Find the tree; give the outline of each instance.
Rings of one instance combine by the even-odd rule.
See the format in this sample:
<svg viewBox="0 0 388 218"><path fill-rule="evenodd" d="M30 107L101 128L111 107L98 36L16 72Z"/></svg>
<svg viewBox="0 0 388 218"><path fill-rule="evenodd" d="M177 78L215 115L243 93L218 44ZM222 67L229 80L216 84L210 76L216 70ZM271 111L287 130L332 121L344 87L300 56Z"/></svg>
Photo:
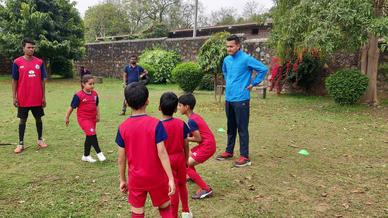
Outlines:
<svg viewBox="0 0 388 218"><path fill-rule="evenodd" d="M264 6L260 4L255 0L250 0L246 2L243 9L243 17L248 21L254 21L256 17L260 15L265 13L267 10Z"/></svg>
<svg viewBox="0 0 388 218"><path fill-rule="evenodd" d="M126 13L128 18L129 29L129 33L131 34L135 34L140 32L146 29L150 24L151 23L149 19L147 19L147 15L144 12L144 7L143 0L124 0L122 4L123 8L123 9Z"/></svg>
<svg viewBox="0 0 388 218"><path fill-rule="evenodd" d="M275 0L276 8L274 14L274 28L271 34L272 45L275 45L278 55L284 60L293 55L294 52L306 48L311 49L316 48L323 55L331 54L338 51L347 51L353 52L363 48L362 52L361 71L369 77L369 86L366 95L365 102L373 105L378 104L376 87L378 59L379 55L378 42L379 37L388 36L388 17L386 16L387 0L338 0L334 1L320 0Z"/></svg>
<svg viewBox="0 0 388 218"><path fill-rule="evenodd" d="M12 59L21 54L21 42L23 38L28 37L37 41L38 45L36 52L38 56L42 57L48 65L48 72L51 72L50 60L59 59L71 60L80 58L84 50L84 36L83 23L78 12L75 8L73 3L68 0L60 0L56 1L46 0L6 0L4 6L0 7L0 37L0 52Z"/></svg>
<svg viewBox="0 0 388 218"><path fill-rule="evenodd" d="M115 35L126 34L130 31L129 20L126 12L116 5L111 3L106 3L90 7L85 13L85 18L84 18L86 33L86 41L95 41L96 37L114 36Z"/></svg>
<svg viewBox="0 0 388 218"><path fill-rule="evenodd" d="M221 7L219 10L211 12L211 17L210 19L212 24L215 25L224 25L235 24L238 16L237 17L236 9L231 7L232 8L229 8Z"/></svg>
<svg viewBox="0 0 388 218"><path fill-rule="evenodd" d="M147 16L147 18L157 23L163 23L165 17L174 5L178 4L181 0L150 0L146 1L143 1L143 8L144 12Z"/></svg>

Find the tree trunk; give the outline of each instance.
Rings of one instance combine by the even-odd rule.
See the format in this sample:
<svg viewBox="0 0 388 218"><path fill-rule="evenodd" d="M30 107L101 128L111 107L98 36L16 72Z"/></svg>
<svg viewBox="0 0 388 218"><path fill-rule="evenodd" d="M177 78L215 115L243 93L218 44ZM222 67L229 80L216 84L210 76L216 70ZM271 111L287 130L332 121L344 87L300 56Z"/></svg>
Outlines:
<svg viewBox="0 0 388 218"><path fill-rule="evenodd" d="M362 51L361 60L361 71L369 78L369 82L367 90L362 100L363 102L374 106L378 105L377 90L377 75L379 56L378 40L377 36L370 34L369 36L368 43L367 45L363 47Z"/></svg>
<svg viewBox="0 0 388 218"><path fill-rule="evenodd" d="M217 100L217 91L218 93L217 84L218 78L217 77L217 73L215 73L214 76L214 95L216 102Z"/></svg>

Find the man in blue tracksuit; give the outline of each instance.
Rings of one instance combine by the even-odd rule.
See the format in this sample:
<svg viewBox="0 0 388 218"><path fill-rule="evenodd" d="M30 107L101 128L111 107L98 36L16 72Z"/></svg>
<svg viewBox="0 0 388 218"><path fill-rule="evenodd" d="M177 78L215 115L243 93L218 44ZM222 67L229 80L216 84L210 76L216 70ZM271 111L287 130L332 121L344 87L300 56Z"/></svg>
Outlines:
<svg viewBox="0 0 388 218"><path fill-rule="evenodd" d="M268 70L267 66L241 50L240 39L235 35L231 35L227 40L226 44L228 55L223 62L222 69L226 83L225 92L225 108L227 119L227 136L228 134L226 151L217 156L217 160L224 160L232 158L236 139L237 131L238 130L240 142L240 158L235 161L235 167L242 167L251 165L251 162L249 158L249 137L248 128L250 104L250 92L253 86L258 85L265 77ZM253 70L257 72L256 76L252 79L252 72Z"/></svg>

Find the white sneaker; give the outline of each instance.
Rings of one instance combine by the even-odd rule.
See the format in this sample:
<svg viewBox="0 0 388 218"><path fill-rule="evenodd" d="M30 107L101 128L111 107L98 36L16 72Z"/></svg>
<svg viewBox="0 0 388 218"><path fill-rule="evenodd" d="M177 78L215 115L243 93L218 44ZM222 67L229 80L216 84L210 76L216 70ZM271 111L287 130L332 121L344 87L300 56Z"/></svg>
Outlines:
<svg viewBox="0 0 388 218"><path fill-rule="evenodd" d="M193 218L193 216L191 212L182 212L182 218Z"/></svg>
<svg viewBox="0 0 388 218"><path fill-rule="evenodd" d="M90 156L83 156L81 160L87 162L93 163L97 161L94 159L89 155Z"/></svg>
<svg viewBox="0 0 388 218"><path fill-rule="evenodd" d="M97 157L99 160L100 161L105 161L106 159L106 158L102 152L98 153L97 152Z"/></svg>

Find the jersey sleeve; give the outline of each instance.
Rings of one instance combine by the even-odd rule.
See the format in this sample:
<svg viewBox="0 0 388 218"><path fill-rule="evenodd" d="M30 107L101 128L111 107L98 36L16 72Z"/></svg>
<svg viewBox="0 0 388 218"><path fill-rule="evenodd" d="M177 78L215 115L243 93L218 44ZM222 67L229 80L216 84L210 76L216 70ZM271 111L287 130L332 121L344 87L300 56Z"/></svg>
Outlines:
<svg viewBox="0 0 388 218"><path fill-rule="evenodd" d="M138 66L139 73L143 73L144 72L144 68L140 66Z"/></svg>
<svg viewBox="0 0 388 218"><path fill-rule="evenodd" d="M99 96L97 94L96 99L96 106L100 105L99 104Z"/></svg>
<svg viewBox="0 0 388 218"><path fill-rule="evenodd" d="M19 72L18 65L15 63L13 63L12 68L12 79L17 80L19 79Z"/></svg>
<svg viewBox="0 0 388 218"><path fill-rule="evenodd" d="M74 95L72 101L71 100L71 105L70 106L74 109L78 107L80 103L80 100L78 96L76 95Z"/></svg>
<svg viewBox="0 0 388 218"><path fill-rule="evenodd" d="M41 79L42 81L46 79L47 77L47 75L44 63L42 63L41 68Z"/></svg>
<svg viewBox="0 0 388 218"><path fill-rule="evenodd" d="M161 121L159 121L159 124L158 122L155 132L156 145L157 144L161 142L166 140L167 138L167 134L163 125Z"/></svg>
<svg viewBox="0 0 388 218"><path fill-rule="evenodd" d="M123 139L121 135L119 129L117 132L116 139L115 141L118 146L122 148L125 148L125 144Z"/></svg>
<svg viewBox="0 0 388 218"><path fill-rule="evenodd" d="M199 128L197 124L194 120L190 119L188 121L188 127L189 125L190 132L195 132L193 131L199 130Z"/></svg>
<svg viewBox="0 0 388 218"><path fill-rule="evenodd" d="M186 123L183 122L183 138L186 139L190 133L190 130Z"/></svg>

